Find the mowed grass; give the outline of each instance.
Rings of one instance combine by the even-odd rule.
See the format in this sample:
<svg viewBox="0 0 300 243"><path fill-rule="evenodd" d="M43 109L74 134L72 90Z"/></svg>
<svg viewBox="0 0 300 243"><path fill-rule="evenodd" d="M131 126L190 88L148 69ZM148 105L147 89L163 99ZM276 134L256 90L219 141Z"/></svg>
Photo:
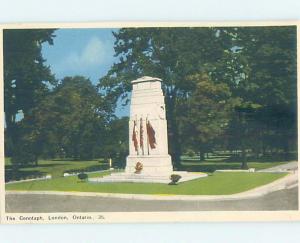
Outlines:
<svg viewBox="0 0 300 243"><path fill-rule="evenodd" d="M64 159L48 160L39 160L38 166L29 165L25 167L19 168L19 171L13 171L11 163L10 158L5 158L5 175L6 181L25 179L35 178L43 176L50 174L52 178L56 178L63 177L63 173L71 170L76 171L85 171L83 172L92 171L97 171L109 168L107 164L104 163L103 159L92 160L86 161L77 161ZM212 156L204 161L199 162L199 157L192 157L183 156L180 170L183 170L193 172L208 172L212 173L216 170L223 169L240 169L241 165L241 162L230 161L230 156ZM250 161L248 164L249 168L254 168L257 170L263 169L283 164L288 162L281 161L271 162L257 162Z"/></svg>
<svg viewBox="0 0 300 243"><path fill-rule="evenodd" d="M28 178L36 176L40 176L50 174L53 178L62 177L65 171L74 170L91 171L100 170L106 168L107 166L102 159L96 160L83 161L65 160L61 160L38 160L38 166L29 166L20 168L18 173L21 178ZM12 171L11 170L11 165L10 158L5 158L5 170L6 176L11 176Z"/></svg>
<svg viewBox="0 0 300 243"><path fill-rule="evenodd" d="M241 162L217 162L213 161L195 162L187 162L185 161L181 163L184 169L188 170L189 171L197 171L212 172L216 170L233 169L241 169ZM285 162L249 162L247 163L249 168L255 168L255 170L267 169L268 168L273 167L287 163Z"/></svg>
<svg viewBox="0 0 300 243"><path fill-rule="evenodd" d="M183 168L182 167L183 170L192 171L214 172L216 170L241 169L241 161L230 161L230 158L227 156L215 156L211 158L204 161L199 161L199 157L183 157L182 160L181 164ZM288 163L288 161L278 161L266 162L248 161L247 164L249 168L255 168L255 170L267 169L268 168Z"/></svg>
<svg viewBox="0 0 300 243"><path fill-rule="evenodd" d="M215 172L210 176L186 182L179 183L179 185L171 186L171 185L155 183L100 183L82 182L78 180L76 176L40 181L26 182L11 184L6 184L6 190L38 191L63 191L86 192L118 193L129 194L137 194L182 195L226 195L233 194L249 190L256 187L264 185L287 175L286 173L258 173L232 172ZM88 175L91 177L97 177L107 175L108 171L104 173L95 173Z"/></svg>

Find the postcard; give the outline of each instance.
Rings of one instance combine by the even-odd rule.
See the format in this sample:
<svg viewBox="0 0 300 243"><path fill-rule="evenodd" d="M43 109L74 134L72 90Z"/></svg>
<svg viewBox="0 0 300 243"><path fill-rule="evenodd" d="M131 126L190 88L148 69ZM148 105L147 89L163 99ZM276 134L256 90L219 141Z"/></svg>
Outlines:
<svg viewBox="0 0 300 243"><path fill-rule="evenodd" d="M0 194L1 224L41 223L193 222L216 221L291 221L300 219L298 184L298 116L297 81L299 77L299 21L282 21L278 22L111 22L94 23L8 24L0 26L0 67L2 104Z"/></svg>

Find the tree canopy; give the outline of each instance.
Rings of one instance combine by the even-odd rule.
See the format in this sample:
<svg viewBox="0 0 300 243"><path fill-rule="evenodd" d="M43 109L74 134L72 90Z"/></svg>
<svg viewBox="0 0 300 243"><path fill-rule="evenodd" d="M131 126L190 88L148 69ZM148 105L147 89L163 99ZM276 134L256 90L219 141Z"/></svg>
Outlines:
<svg viewBox="0 0 300 243"><path fill-rule="evenodd" d="M179 130L187 127L178 125L185 119L182 107L189 107L193 103L197 108L190 108L189 118L196 117L195 122L200 126L202 116L203 122L206 118L206 125L202 124L202 131L212 131L208 134L203 134L202 140L212 141L217 134L225 139L219 139L225 149L227 145L235 143L229 139L236 140L234 148L244 150L238 141L242 136L237 136L239 128L244 132L248 130L262 135L258 139L263 143L259 149L249 145L254 151L264 151L266 138L271 134L285 138L279 149L285 144L285 151L288 144L295 143L295 137L290 134L295 134L296 112L296 26L275 27L245 27L171 28L124 28L114 33L115 39L115 55L119 57L119 62L115 63L105 77L100 79L99 87L106 91L107 96L112 102L116 102L120 97L125 99L130 90L130 81L142 75L156 76L163 79L163 88L166 101L169 132L170 150L175 163L179 162L185 145L181 143L185 140L184 132ZM210 128L213 124L208 122L210 114L218 111L218 106L211 105L218 101L216 93L209 93L218 87L226 87L222 92L228 89L228 94L235 103L236 109L224 111L224 117L229 117L227 125L222 127L222 133ZM239 108L249 107L253 110L251 123L236 118L240 116ZM199 88L199 75L205 75L211 86L211 90L207 90L207 86ZM200 148L201 141L196 139L199 135L199 131L193 134L191 140L195 141L195 147ZM281 129L278 125L286 122L291 125L291 130L286 127ZM205 98L210 95L211 103L199 107L201 103L209 102ZM248 141L250 138L249 133L242 138ZM274 114L281 118L274 121ZM193 101L194 97L198 97L197 103ZM283 109L287 114L279 113ZM209 141L205 144L209 148ZM246 124L246 128L240 124ZM275 145L271 143L271 148Z"/></svg>
<svg viewBox="0 0 300 243"><path fill-rule="evenodd" d="M50 67L45 65L45 61L42 56L41 52L42 44L48 42L51 46L53 43L54 33L55 29L17 29L8 29L4 31L3 39L4 61L4 107L6 127L6 138L11 149L13 148L18 136L18 130L16 126L16 117L18 113L22 113L24 117L27 116L32 108L39 104L40 101L49 90L49 85L55 85L56 81L53 74L51 72Z"/></svg>
<svg viewBox="0 0 300 243"><path fill-rule="evenodd" d="M56 80L49 66L47 66L41 52L43 43L53 44L55 29L4 30L4 59L5 133L5 154L12 157L15 164L37 163L38 157L70 157L74 159L90 159L98 157L115 158L123 165L128 151L128 117L117 118L114 113L121 99L126 105L131 89L130 81L142 76L153 76L163 79L162 86L165 98L168 126L169 148L175 168L180 167L180 156L190 149L204 158L204 154L216 150L224 150L239 151L243 158L243 168L247 167L246 160L248 156L262 157L271 154L283 154L287 160L290 151L296 151L297 139L297 101L296 26L271 26L267 27L221 27L123 28L113 32L115 39L115 56L119 58L104 77L100 77L98 85L93 85L88 78L77 76ZM24 118L18 121L16 118L18 113L23 113Z"/></svg>

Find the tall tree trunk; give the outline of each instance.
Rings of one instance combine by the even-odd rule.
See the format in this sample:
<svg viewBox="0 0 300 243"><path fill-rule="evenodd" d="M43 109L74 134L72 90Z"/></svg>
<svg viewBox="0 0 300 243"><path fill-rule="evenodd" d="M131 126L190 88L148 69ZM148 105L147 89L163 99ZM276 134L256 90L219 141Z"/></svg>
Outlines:
<svg viewBox="0 0 300 243"><path fill-rule="evenodd" d="M174 94L170 95L167 95L166 99L167 109L167 117L169 134L168 135L168 139L169 143L170 151L172 158L173 167L179 169L181 166L181 158L180 160L181 152L181 145L179 140L180 140L179 136L177 123L175 115L175 100L176 98L175 91L171 92Z"/></svg>
<svg viewBox="0 0 300 243"><path fill-rule="evenodd" d="M247 160L246 155L246 151L243 141L242 143L242 162L241 169L248 169Z"/></svg>
<svg viewBox="0 0 300 243"><path fill-rule="evenodd" d="M289 159L289 143L288 139L285 139L284 146L283 147L284 153L284 157L285 161L288 161Z"/></svg>
<svg viewBox="0 0 300 243"><path fill-rule="evenodd" d="M34 163L37 168L38 165L38 156L35 156L35 158Z"/></svg>
<svg viewBox="0 0 300 243"><path fill-rule="evenodd" d="M204 161L205 159L205 151L201 149L199 150L200 154L200 161Z"/></svg>
<svg viewBox="0 0 300 243"><path fill-rule="evenodd" d="M17 141L18 141L17 137L17 133L16 129L17 129L15 121L15 115L11 114L7 112L6 111L5 117L6 125L6 129L5 138L3 139L7 139L11 141L12 151L12 156L14 153L15 148L16 150Z"/></svg>
<svg viewBox="0 0 300 243"><path fill-rule="evenodd" d="M205 153L204 152L200 152L200 161L205 161Z"/></svg>

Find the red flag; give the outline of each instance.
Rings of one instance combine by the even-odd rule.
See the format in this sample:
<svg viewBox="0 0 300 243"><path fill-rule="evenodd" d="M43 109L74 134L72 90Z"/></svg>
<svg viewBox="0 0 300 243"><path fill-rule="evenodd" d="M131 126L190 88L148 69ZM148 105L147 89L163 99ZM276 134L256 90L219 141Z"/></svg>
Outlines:
<svg viewBox="0 0 300 243"><path fill-rule="evenodd" d="M143 137L143 121L141 117L140 120L140 146L142 150L143 155L144 154L144 150Z"/></svg>
<svg viewBox="0 0 300 243"><path fill-rule="evenodd" d="M149 144L151 149L157 148L156 147L156 142L155 135L155 131L150 123L150 121L147 121L147 132Z"/></svg>
<svg viewBox="0 0 300 243"><path fill-rule="evenodd" d="M134 121L134 125L133 129L132 140L134 144L135 151L138 152L138 144L136 130L136 121Z"/></svg>

